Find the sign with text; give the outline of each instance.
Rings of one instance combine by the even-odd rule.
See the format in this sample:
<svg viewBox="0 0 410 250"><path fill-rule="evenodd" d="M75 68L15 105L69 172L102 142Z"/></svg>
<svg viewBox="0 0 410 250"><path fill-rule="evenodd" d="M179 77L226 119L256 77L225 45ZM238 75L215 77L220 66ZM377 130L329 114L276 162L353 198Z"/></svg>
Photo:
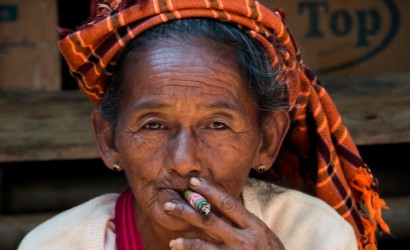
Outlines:
<svg viewBox="0 0 410 250"><path fill-rule="evenodd" d="M0 89L11 90L61 90L60 59L57 44L58 37L57 30L57 1L53 0L10 0L6 1L0 1Z"/></svg>
<svg viewBox="0 0 410 250"><path fill-rule="evenodd" d="M287 14L285 21L294 35L302 52L302 57L307 65L319 74L330 74L334 75L406 72L410 71L410 65L406 60L410 55L410 50L407 46L410 42L410 1L406 0L263 0L260 2L272 9L276 7L283 8Z"/></svg>

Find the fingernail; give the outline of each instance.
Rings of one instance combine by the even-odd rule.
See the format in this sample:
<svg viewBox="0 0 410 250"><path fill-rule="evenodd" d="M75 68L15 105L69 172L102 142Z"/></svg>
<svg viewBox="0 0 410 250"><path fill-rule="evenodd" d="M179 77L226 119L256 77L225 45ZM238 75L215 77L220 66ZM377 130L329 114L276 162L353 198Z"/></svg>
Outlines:
<svg viewBox="0 0 410 250"><path fill-rule="evenodd" d="M169 247L172 248L179 249L179 246L181 246L183 240L181 239L183 238L178 238L174 240L171 240L169 243Z"/></svg>
<svg viewBox="0 0 410 250"><path fill-rule="evenodd" d="M190 184L195 187L199 187L197 186L201 185L201 180L195 177L192 177L190 180Z"/></svg>
<svg viewBox="0 0 410 250"><path fill-rule="evenodd" d="M169 247L171 248L175 247L177 243L176 240L171 240L169 243Z"/></svg>
<svg viewBox="0 0 410 250"><path fill-rule="evenodd" d="M164 210L168 212L170 212L174 210L176 206L176 204L172 202L166 202L164 205Z"/></svg>

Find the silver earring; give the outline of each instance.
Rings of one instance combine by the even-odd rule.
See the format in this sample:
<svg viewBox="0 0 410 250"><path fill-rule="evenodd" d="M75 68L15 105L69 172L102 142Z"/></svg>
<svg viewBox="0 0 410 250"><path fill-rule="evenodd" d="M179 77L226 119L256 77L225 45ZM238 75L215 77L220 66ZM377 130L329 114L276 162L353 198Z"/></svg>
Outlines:
<svg viewBox="0 0 410 250"><path fill-rule="evenodd" d="M260 174L265 172L266 171L266 167L262 164L260 164L257 169L257 172Z"/></svg>
<svg viewBox="0 0 410 250"><path fill-rule="evenodd" d="M122 168L120 167L118 162L115 162L112 166L112 170L116 172L118 172L122 171Z"/></svg>

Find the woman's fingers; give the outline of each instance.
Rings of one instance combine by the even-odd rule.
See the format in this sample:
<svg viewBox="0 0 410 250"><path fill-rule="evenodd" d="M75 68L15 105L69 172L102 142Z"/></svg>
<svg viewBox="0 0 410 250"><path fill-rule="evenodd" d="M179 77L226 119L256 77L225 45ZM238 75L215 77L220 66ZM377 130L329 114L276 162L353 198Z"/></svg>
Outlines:
<svg viewBox="0 0 410 250"><path fill-rule="evenodd" d="M171 250L188 250L192 249L199 250L214 250L221 249L217 247L217 246L205 241L198 239L197 239L177 238L179 239L171 240L169 244Z"/></svg>
<svg viewBox="0 0 410 250"><path fill-rule="evenodd" d="M203 179L199 179L193 176L190 181L191 187L193 190L199 193L204 196L211 205L211 210L217 208L222 214L225 217L236 224L240 228L245 228L249 227L251 222L254 223L255 216L250 213L243 205L239 200L235 198Z"/></svg>
<svg viewBox="0 0 410 250"><path fill-rule="evenodd" d="M167 202L164 206L165 211L172 216L177 217L202 230L211 237L218 242L222 242L224 239L234 237L238 234L233 227L228 224L216 215L212 213L205 215L200 214L196 211L189 205L186 203L181 203Z"/></svg>
<svg viewBox="0 0 410 250"><path fill-rule="evenodd" d="M191 178L190 185L192 190L204 196L211 205L211 213L207 215L203 215L198 212L186 202L167 202L164 206L165 211L171 215L187 222L195 227L200 229L206 234L210 236L210 238L200 236L194 239L180 238L170 242L171 249L269 249L284 249L283 245L278 237L258 218L247 210L238 199L233 197L206 180L201 180L197 178Z"/></svg>

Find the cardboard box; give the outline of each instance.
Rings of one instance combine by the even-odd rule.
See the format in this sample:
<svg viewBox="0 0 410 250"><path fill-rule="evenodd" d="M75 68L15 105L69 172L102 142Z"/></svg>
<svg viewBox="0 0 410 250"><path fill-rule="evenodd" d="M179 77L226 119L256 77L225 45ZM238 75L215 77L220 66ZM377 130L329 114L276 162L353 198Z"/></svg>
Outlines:
<svg viewBox="0 0 410 250"><path fill-rule="evenodd" d="M60 58L57 46L58 35L57 30L57 0L0 0L0 89L35 90L61 90Z"/></svg>
<svg viewBox="0 0 410 250"><path fill-rule="evenodd" d="M362 75L386 73L410 72L410 64L408 60L410 56L410 1L406 0L259 0L263 4L271 9L278 7L284 9L286 13L286 22L293 33L302 52L302 57L308 66L319 74L344 76L342 75Z"/></svg>

